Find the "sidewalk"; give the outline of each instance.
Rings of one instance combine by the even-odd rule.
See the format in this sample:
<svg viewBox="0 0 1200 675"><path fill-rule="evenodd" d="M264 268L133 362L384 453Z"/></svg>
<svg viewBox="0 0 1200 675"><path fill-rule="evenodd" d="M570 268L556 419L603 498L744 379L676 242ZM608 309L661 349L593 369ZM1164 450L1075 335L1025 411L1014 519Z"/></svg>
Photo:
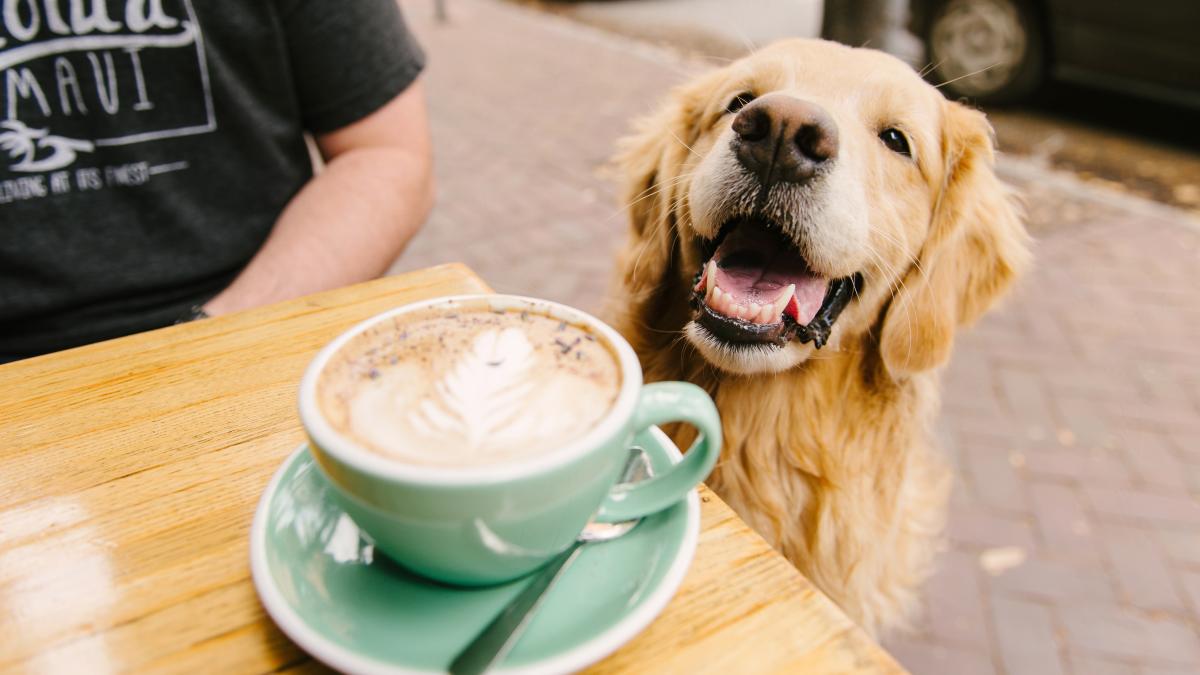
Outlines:
<svg viewBox="0 0 1200 675"><path fill-rule="evenodd" d="M926 615L917 634L893 639L885 645L916 674L1183 675L1200 667L1200 401L1200 224L1179 212L1085 185L1011 159L1002 165L1004 176L1027 191L1032 230L1038 240L1036 267L1009 303L962 337L947 373L939 437L958 471L947 549L926 594ZM627 225L617 206L608 159L631 118L650 110L670 85L702 67L649 47L523 8L490 1L453 0L449 25L432 24L432 2L404 2L408 18L429 53L428 84L438 159L439 203L429 223L395 269L399 271L451 260L465 261L500 291L535 294L597 311L608 286L612 262Z"/></svg>

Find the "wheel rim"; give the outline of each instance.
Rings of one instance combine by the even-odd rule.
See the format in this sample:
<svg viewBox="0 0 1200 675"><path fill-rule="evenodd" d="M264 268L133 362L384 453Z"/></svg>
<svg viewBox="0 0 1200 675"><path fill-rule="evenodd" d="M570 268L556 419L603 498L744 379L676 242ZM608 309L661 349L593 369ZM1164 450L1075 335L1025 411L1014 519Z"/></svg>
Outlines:
<svg viewBox="0 0 1200 675"><path fill-rule="evenodd" d="M935 20L930 37L930 58L946 84L953 81L956 89L970 95L986 95L998 91L1011 82L1026 56L1027 46L1026 33L1016 6L1008 0L953 0Z"/></svg>

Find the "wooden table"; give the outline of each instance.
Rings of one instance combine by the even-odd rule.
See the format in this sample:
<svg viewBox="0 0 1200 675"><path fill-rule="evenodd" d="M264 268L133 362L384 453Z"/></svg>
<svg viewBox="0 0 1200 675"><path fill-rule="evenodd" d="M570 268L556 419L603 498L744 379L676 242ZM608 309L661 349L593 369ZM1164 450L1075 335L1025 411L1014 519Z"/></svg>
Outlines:
<svg viewBox="0 0 1200 675"><path fill-rule="evenodd" d="M489 290L464 266L448 265L324 293L243 313L155 331L0 367L0 671L67 673L130 670L225 673L322 670L276 628L259 603L249 577L248 542L253 510L273 471L303 438L294 403L299 376L318 348L350 325L390 307L439 295ZM903 673L897 664L712 494L703 489L703 528L694 562L677 596L647 631L594 668L594 672L706 672Z"/></svg>

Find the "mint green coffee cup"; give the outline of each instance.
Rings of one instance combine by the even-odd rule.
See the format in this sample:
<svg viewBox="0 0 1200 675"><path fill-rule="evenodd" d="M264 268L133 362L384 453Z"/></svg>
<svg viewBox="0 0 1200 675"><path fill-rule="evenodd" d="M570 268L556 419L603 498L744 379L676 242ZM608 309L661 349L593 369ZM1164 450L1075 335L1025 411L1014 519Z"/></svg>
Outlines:
<svg viewBox="0 0 1200 675"><path fill-rule="evenodd" d="M502 295L453 296L409 305L377 315L351 328L322 349L308 367L300 385L299 408L312 453L341 506L384 554L404 567L434 580L461 585L487 585L515 579L536 569L570 546L591 517L610 522L651 515L676 503L709 474L719 455L722 438L719 416L709 395L697 386L679 381L643 385L640 364L630 345L608 325L579 310L539 299ZM475 466L430 466L406 462L380 455L334 427L318 403L318 379L331 358L353 338L385 321L402 324L407 314L479 310L528 311L584 327L610 350L620 371L620 385L608 414L560 447L525 459ZM680 462L653 478L633 486L614 485L628 457L633 437L647 427L674 422L692 423L701 434Z"/></svg>

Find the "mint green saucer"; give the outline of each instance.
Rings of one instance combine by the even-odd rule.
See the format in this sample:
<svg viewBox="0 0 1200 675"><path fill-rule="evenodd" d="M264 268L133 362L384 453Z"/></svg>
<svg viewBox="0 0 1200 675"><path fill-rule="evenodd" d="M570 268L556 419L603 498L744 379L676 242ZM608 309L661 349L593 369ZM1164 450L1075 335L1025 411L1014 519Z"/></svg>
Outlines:
<svg viewBox="0 0 1200 675"><path fill-rule="evenodd" d="M483 589L465 589L438 584L413 575L378 554L349 517L333 503L328 486L304 445L297 449L275 474L259 503L251 534L251 559L254 584L268 613L293 641L328 666L350 673L442 673L456 654L528 583L528 578ZM630 534L612 542L589 545L555 587L521 639L496 673L559 673L578 670L606 656L640 632L660 613L681 583L692 558L699 533L699 500L694 489L685 501L644 520ZM634 440L637 445L662 445L676 462L680 452L661 431L654 427Z"/></svg>

